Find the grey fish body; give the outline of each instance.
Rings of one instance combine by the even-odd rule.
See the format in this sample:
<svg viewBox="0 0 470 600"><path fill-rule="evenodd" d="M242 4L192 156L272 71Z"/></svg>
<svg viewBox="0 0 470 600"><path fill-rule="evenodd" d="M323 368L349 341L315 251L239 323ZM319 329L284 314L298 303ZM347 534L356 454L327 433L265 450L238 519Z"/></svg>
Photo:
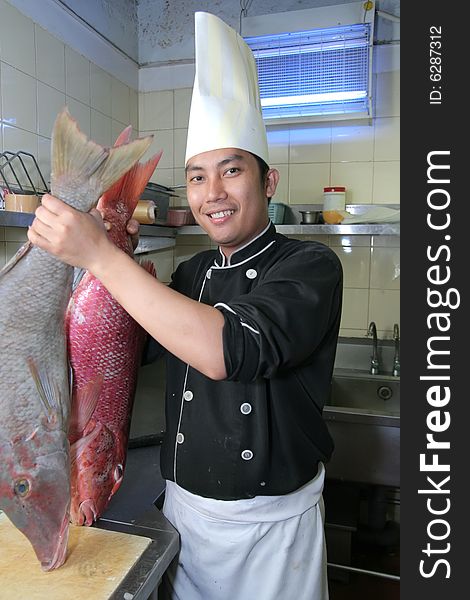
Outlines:
<svg viewBox="0 0 470 600"><path fill-rule="evenodd" d="M27 242L0 272L0 337L2 345L2 358L0 362L0 507L14 524L29 539L44 570L59 567L65 560L68 534L70 498L70 464L67 434L70 409L70 383L64 322L67 305L71 295L73 268ZM52 139L52 194L80 210L87 211L95 206L101 194L136 162L150 145L151 138L141 139L116 149L106 149L86 139L66 111L57 117Z"/></svg>

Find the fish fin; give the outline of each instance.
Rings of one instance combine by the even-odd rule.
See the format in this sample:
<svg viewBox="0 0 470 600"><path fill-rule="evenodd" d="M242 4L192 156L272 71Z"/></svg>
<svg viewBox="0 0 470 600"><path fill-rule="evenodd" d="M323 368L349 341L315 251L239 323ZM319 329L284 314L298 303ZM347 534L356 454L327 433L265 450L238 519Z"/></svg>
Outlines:
<svg viewBox="0 0 470 600"><path fill-rule="evenodd" d="M139 199L155 169L162 155L162 151L154 155L146 163L137 163L124 175L104 193L100 199L98 206L105 208L110 206L114 206L120 201L124 203L129 212L129 217L133 214Z"/></svg>
<svg viewBox="0 0 470 600"><path fill-rule="evenodd" d="M90 381L78 392L72 396L72 403L69 430L69 435L72 439L78 436L85 428L90 421L95 410L102 390L104 377L99 374L94 380Z"/></svg>
<svg viewBox="0 0 470 600"><path fill-rule="evenodd" d="M51 426L58 424L60 428L63 428L64 422L64 415L62 409L61 396L60 391L56 382L51 380L47 372L43 370L40 371L35 361L31 357L27 359L29 369L35 383L38 394L39 400L43 409L48 422Z"/></svg>
<svg viewBox="0 0 470 600"><path fill-rule="evenodd" d="M88 139L85 134L81 132L75 119L71 117L66 107L56 118L52 134L51 185L52 193L57 194L56 190L69 187L72 182L76 187L84 185L93 189L96 193L96 199L135 164L151 144L153 136L147 136L114 148L106 148Z"/></svg>
<svg viewBox="0 0 470 600"><path fill-rule="evenodd" d="M82 268L75 268L74 271L72 286L72 293L77 288L86 272L87 272L86 269Z"/></svg>
<svg viewBox="0 0 470 600"><path fill-rule="evenodd" d="M120 133L114 144L115 147L125 144L130 142L131 138L132 130L132 125L129 125Z"/></svg>
<svg viewBox="0 0 470 600"><path fill-rule="evenodd" d="M147 259L143 259L139 262L140 266L154 277L157 277L156 269L155 265L151 260Z"/></svg>
<svg viewBox="0 0 470 600"><path fill-rule="evenodd" d="M32 246L31 242L28 241L18 250L4 266L0 271L0 278L13 269L16 264L28 253Z"/></svg>
<svg viewBox="0 0 470 600"><path fill-rule="evenodd" d="M76 462L86 447L96 439L101 432L104 427L101 422L97 421L95 425L87 435L80 437L70 445L70 457L71 465L75 465Z"/></svg>

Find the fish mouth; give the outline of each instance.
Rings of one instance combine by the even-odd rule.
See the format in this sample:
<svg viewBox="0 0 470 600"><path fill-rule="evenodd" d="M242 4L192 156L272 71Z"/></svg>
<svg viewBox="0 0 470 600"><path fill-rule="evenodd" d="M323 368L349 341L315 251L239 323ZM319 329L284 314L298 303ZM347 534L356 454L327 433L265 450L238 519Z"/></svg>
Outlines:
<svg viewBox="0 0 470 600"><path fill-rule="evenodd" d="M41 561L41 567L43 571L49 571L55 569L59 567L64 563L66 556L67 547L69 532L69 517L68 513L66 513L62 522L59 534L59 542L57 545L53 558L49 561Z"/></svg>
<svg viewBox="0 0 470 600"><path fill-rule="evenodd" d="M89 526L93 524L97 517L97 513L94 501L91 499L87 499L80 504L79 511L79 524Z"/></svg>

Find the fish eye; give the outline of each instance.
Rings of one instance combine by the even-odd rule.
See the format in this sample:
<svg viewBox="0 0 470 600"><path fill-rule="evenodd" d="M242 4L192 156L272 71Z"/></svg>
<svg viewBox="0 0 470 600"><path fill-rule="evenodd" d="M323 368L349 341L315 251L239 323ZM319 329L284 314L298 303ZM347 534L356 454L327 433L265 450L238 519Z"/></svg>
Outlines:
<svg viewBox="0 0 470 600"><path fill-rule="evenodd" d="M123 465L121 464L117 464L114 471L114 477L115 481L117 481L123 477L123 470L124 472Z"/></svg>
<svg viewBox="0 0 470 600"><path fill-rule="evenodd" d="M20 479L14 482L14 491L17 496L24 497L29 493L30 489L30 484L28 480L26 479Z"/></svg>

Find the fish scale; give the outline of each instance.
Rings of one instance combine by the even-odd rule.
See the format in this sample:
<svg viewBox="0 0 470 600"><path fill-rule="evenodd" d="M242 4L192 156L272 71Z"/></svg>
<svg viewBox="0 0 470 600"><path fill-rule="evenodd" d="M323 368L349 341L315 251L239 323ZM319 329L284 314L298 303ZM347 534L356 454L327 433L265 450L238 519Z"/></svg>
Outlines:
<svg viewBox="0 0 470 600"><path fill-rule="evenodd" d="M69 518L70 492L70 464L67 434L70 408L70 388L65 331L65 315L71 292L73 268L27 242L0 272L0 336L3 350L0 367L0 507L19 530L29 539L44 571L59 567L66 558ZM97 204L98 198L138 160L150 145L151 137L138 140L120 148L107 149L87 139L65 109L58 115L52 132L51 173L51 189L53 194L79 210L87 211Z"/></svg>

